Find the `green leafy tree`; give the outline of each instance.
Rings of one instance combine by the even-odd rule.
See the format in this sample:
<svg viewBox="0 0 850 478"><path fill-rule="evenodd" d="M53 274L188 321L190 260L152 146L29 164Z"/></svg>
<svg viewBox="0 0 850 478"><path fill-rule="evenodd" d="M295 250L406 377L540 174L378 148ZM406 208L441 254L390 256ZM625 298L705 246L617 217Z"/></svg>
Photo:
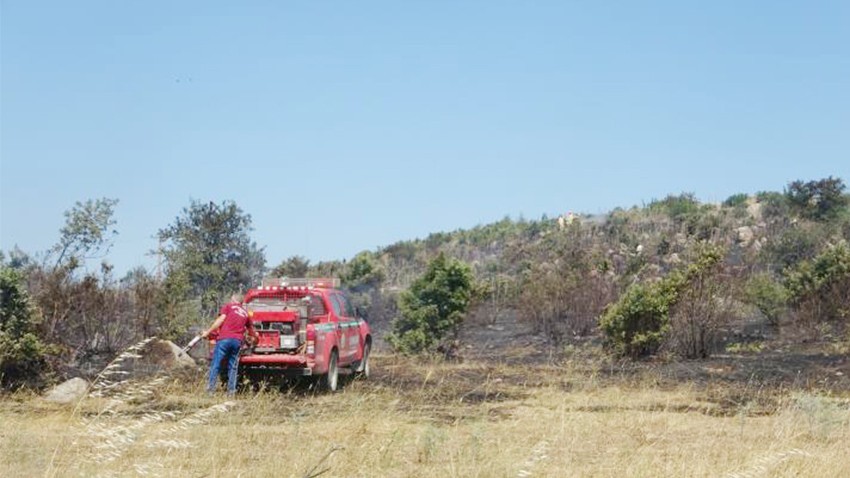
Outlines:
<svg viewBox="0 0 850 478"><path fill-rule="evenodd" d="M59 266L65 261L71 261L77 263L85 259L94 258L108 251L112 244L111 240L118 232L112 228L116 223L113 217L117 199L101 198L94 200L90 199L84 202L77 202L73 208L65 212L65 224L60 231L60 240L50 251L56 255L55 267Z"/></svg>
<svg viewBox="0 0 850 478"><path fill-rule="evenodd" d="M165 298L166 302L200 300L199 321L213 314L228 292L246 289L261 278L265 262L263 250L250 239L251 217L245 213L232 201L225 201L220 204L192 201L189 207L184 209L171 225L159 231L158 236L161 243L160 253L164 256L167 275L165 281L166 294L178 294ZM175 307L171 311L185 310L183 306Z"/></svg>
<svg viewBox="0 0 850 478"><path fill-rule="evenodd" d="M798 180L789 184L786 190L786 195L792 207L803 217L819 221L833 219L846 209L848 204L848 198L842 194L846 187L842 179L830 177L824 179L805 182Z"/></svg>
<svg viewBox="0 0 850 478"><path fill-rule="evenodd" d="M403 292L399 298L399 308L401 315L393 324L393 329L387 340L395 349L404 353L419 353L431 349L450 333L455 334L464 317L467 310L477 293L472 272L468 265L456 259L448 259L442 252L430 262L425 273L411 284L409 289Z"/></svg>
<svg viewBox="0 0 850 478"><path fill-rule="evenodd" d="M5 266L0 266L0 383L4 387L15 387L23 384L36 382L45 367L48 348L38 337L37 330L39 315L23 285L24 279L18 271Z"/></svg>
<svg viewBox="0 0 850 478"><path fill-rule="evenodd" d="M363 251L357 255L347 263L342 276L343 285L352 290L361 290L365 288L372 288L377 286L384 280L385 276L384 271L376 259L374 254L368 251Z"/></svg>
<svg viewBox="0 0 850 478"><path fill-rule="evenodd" d="M271 275L275 277L289 277L300 278L307 277L310 266L310 261L306 258L299 255L295 255L283 260L279 265L272 269Z"/></svg>

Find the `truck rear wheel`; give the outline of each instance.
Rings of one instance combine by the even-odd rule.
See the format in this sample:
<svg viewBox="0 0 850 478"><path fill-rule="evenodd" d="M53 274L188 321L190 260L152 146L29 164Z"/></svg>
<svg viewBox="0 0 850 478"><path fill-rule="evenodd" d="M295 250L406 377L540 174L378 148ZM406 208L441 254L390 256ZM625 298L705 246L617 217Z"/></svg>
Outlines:
<svg viewBox="0 0 850 478"><path fill-rule="evenodd" d="M339 382L338 365L338 353L336 349L333 349L330 355L328 365L328 370L326 374L322 376L321 380L322 388L328 391L333 392L337 391Z"/></svg>
<svg viewBox="0 0 850 478"><path fill-rule="evenodd" d="M368 379L370 375L370 361L371 341L367 341L364 346L361 360L355 372L356 376Z"/></svg>

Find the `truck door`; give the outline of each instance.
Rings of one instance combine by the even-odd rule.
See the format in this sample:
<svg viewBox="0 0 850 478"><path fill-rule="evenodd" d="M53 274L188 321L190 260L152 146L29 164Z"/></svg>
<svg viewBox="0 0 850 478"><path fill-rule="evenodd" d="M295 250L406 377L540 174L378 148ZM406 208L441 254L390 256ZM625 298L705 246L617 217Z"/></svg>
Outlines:
<svg viewBox="0 0 850 478"><path fill-rule="evenodd" d="M349 299L344 294L338 293L334 295L340 306L341 311L340 318L341 339L340 344L340 362L347 365L356 360L360 347L360 342L359 325L355 311Z"/></svg>

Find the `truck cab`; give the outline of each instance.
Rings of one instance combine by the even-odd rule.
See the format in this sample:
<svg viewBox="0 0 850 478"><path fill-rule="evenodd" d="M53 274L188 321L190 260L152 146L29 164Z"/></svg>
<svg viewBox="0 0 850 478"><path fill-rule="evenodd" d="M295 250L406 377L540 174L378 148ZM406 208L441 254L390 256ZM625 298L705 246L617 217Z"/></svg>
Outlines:
<svg viewBox="0 0 850 478"><path fill-rule="evenodd" d="M272 376L295 377L304 376L315 377L321 386L330 391L338 390L340 368L368 379L370 371L369 359L372 343L371 331L368 324L353 306L346 293L339 289L339 278L300 279L266 278L259 287L251 289L245 294L244 305L259 336L258 343L243 350L239 362L240 374L251 382Z"/></svg>

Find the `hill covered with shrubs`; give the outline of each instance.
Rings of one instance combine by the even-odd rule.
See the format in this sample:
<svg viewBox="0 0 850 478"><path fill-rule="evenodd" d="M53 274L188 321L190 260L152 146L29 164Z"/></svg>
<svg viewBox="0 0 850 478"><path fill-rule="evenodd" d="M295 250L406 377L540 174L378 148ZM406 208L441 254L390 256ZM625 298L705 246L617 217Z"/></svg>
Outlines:
<svg viewBox="0 0 850 478"><path fill-rule="evenodd" d="M104 199L79 203L66 214L66 223L54 248L33 256L16 249L2 254L2 315L0 319L0 372L5 387L39 383L82 370L86 363L111 357L128 345L152 334L182 342L210 318L218 303L231 291L245 290L265 275L297 277L338 276L379 334L396 338L409 326L405 316L427 317L416 293L462 299L462 306L439 316L441 338L418 339L422 351L443 350L453 341L465 317L512 316L557 348L571 341L598 340L613 355L638 358L659 354L698 359L732 347L745 350L762 348L762 337L747 332L750 323L785 341L826 340L847 351L850 310L850 204L843 179L831 177L819 180L790 182L780 191L735 194L719 204L701 203L693 194L683 193L606 214L512 219L395 243L345 260L314 263L296 254L269 268L263 252L250 238L251 217L232 202L190 204L176 220L159 231L161 267L154 271L139 268L117 279L106 260L99 271L85 272L79 265L94 252L108 249L115 200ZM458 283L466 289L437 290Z"/></svg>

